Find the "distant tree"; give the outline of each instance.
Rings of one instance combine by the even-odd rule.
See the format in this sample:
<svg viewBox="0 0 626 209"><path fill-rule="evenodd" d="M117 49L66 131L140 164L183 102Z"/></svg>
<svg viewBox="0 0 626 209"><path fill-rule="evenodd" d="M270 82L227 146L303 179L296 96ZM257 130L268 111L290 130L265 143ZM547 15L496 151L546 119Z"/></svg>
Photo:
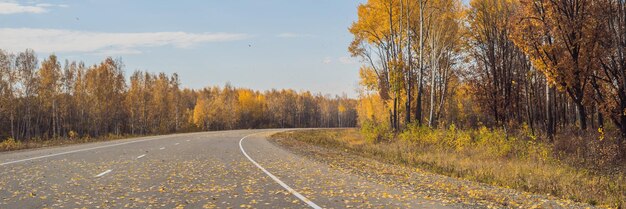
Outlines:
<svg viewBox="0 0 626 209"><path fill-rule="evenodd" d="M228 84L223 87L209 87L199 90L181 88L181 82L177 74L153 73L134 70L127 84L124 74L124 63L119 59L107 58L98 64L86 68L83 62L67 61L62 66L55 54L45 58L38 69L37 58L32 50L27 50L15 56L0 49L0 139L11 137L21 140L36 138L46 139L62 137L95 137L130 134L134 135L175 133L184 131L217 130L244 128L301 127L321 127L354 126L356 120L355 101L345 97L337 98L314 96L309 92L298 93L292 90L273 90L262 93L251 89L237 88ZM326 107L325 111L321 112L321 106Z"/></svg>
<svg viewBox="0 0 626 209"><path fill-rule="evenodd" d="M18 101L16 101L20 108L16 114L20 118L17 127L16 139L29 139L35 136L37 132L35 121L39 103L37 100L36 95L39 88L39 78L37 75L37 58L34 51L28 48L27 50L18 54L15 60L15 64L18 76L18 86L15 90Z"/></svg>
<svg viewBox="0 0 626 209"><path fill-rule="evenodd" d="M0 50L0 121L1 119L0 126L7 128L3 129L0 129L0 137L7 135L17 139L15 127L16 115L16 103L15 86L17 78L16 72L14 66L14 56L11 54L3 50Z"/></svg>
<svg viewBox="0 0 626 209"><path fill-rule="evenodd" d="M38 92L38 97L42 106L42 121L46 121L43 124L46 130L50 130L52 132L45 134L49 137L60 137L60 113L59 109L60 103L60 95L62 92L62 75L60 62L58 61L56 55L51 55L41 63L41 69L38 71L40 80Z"/></svg>
<svg viewBox="0 0 626 209"><path fill-rule="evenodd" d="M120 61L116 61L111 58L107 58L101 63L88 69L85 74L85 84L86 98L88 105L89 116L92 120L90 126L90 134L97 136L108 133L117 134L121 134L125 118L123 105L125 86L125 80L122 69L123 65Z"/></svg>
<svg viewBox="0 0 626 209"><path fill-rule="evenodd" d="M200 97L199 97L195 105L193 115L193 121L195 125L204 129L207 130L210 128L209 125L208 120L207 105L204 98Z"/></svg>

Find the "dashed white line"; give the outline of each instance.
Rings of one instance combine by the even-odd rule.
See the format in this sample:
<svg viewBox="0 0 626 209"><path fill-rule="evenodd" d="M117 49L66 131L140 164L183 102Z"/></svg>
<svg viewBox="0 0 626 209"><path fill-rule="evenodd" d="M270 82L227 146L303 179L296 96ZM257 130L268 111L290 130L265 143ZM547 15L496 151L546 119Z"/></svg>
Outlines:
<svg viewBox="0 0 626 209"><path fill-rule="evenodd" d="M250 134L240 139L239 144L240 149L241 151L249 161L251 161L254 165L260 169L267 175L292 194L307 204L311 207L315 209L322 209L322 208L299 193L290 187L268 171L251 158L245 151L243 148L242 143L244 139L255 134Z"/></svg>
<svg viewBox="0 0 626 209"><path fill-rule="evenodd" d="M88 148L69 151L52 154L45 155L34 157L0 163L0 166L3 166L22 162L26 162L40 159L52 157L69 154L87 151L105 148L118 146L136 143L155 140L164 138L169 137L173 137L170 135L162 135L164 136L160 136L152 138L142 139L131 141L119 143L100 146ZM209 133L203 132L202 133L198 133L184 134L185 135L189 135L193 136L203 134L216 135L221 132L213 132ZM191 140L186 140L189 141Z"/></svg>
<svg viewBox="0 0 626 209"><path fill-rule="evenodd" d="M190 140L185 140L188 142L190 142Z"/></svg>
<svg viewBox="0 0 626 209"><path fill-rule="evenodd" d="M175 145L179 145L181 143L175 143Z"/></svg>
<svg viewBox="0 0 626 209"><path fill-rule="evenodd" d="M62 155L70 154L80 152L93 150L111 147L119 146L123 145L136 143L141 142L154 140L164 138L169 136L162 136L160 137L152 138L140 140L126 142L101 146L95 147L76 150L46 155L35 157L24 159L0 163L0 166L8 165L17 163L22 162L30 161L39 159L57 156Z"/></svg>
<svg viewBox="0 0 626 209"><path fill-rule="evenodd" d="M165 148L166 147L161 147L160 150L164 150Z"/></svg>
<svg viewBox="0 0 626 209"><path fill-rule="evenodd" d="M108 169L110 170L107 170L95 176L97 178L101 177L111 172L113 170Z"/></svg>
<svg viewBox="0 0 626 209"><path fill-rule="evenodd" d="M142 158L146 156L146 154L144 154L137 157L137 159L138 159Z"/></svg>

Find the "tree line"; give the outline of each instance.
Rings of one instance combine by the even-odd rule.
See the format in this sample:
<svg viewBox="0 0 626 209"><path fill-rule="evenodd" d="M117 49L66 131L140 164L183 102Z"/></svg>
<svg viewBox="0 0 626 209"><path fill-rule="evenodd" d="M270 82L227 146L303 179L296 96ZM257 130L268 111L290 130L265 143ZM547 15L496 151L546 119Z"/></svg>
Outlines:
<svg viewBox="0 0 626 209"><path fill-rule="evenodd" d="M549 141L557 134L574 128L580 133L616 131L618 149L626 156L626 2L622 0L471 0L467 6L459 0L369 0L358 7L358 18L348 30L355 36L349 48L353 56L361 58L364 64L360 69L361 85L360 100L358 106L359 124L376 124L398 131L412 124L434 127L450 124L467 127L485 126L507 130L527 126L534 132L543 132Z"/></svg>
<svg viewBox="0 0 626 209"><path fill-rule="evenodd" d="M110 135L139 135L214 130L260 128L327 127L354 127L356 123L356 100L341 96L334 97L291 90L271 90L262 92L249 89L234 87L228 84L223 87L209 87L197 90L181 87L181 83L177 74L153 73L141 71L134 71L127 81L124 70L125 66L121 59L107 58L99 64L87 66L82 62L64 60L63 65L54 53L40 63L34 51L29 49L15 54L0 50L0 139L12 138L18 140L85 137L98 137Z"/></svg>

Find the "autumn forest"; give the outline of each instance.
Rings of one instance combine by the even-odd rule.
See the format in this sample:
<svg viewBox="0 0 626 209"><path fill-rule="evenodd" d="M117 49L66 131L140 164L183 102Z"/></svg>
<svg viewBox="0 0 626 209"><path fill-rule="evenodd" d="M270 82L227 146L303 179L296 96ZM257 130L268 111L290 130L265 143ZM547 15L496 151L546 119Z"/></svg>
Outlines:
<svg viewBox="0 0 626 209"><path fill-rule="evenodd" d="M524 132L525 138L541 139L548 142L577 144L560 140L572 137L583 138L574 150L592 144L613 150L610 159L625 158L626 147L626 2L617 0L470 0L468 6L457 0L371 0L358 8L358 20L348 29L355 37L348 51L365 62L360 71L362 90L359 105L359 119L362 127L365 123L379 140L385 138L383 133L389 131L396 132L404 130L414 124L433 128L455 126L470 129L484 127L505 132L507 136ZM583 155L598 151L587 150Z"/></svg>
<svg viewBox="0 0 626 209"><path fill-rule="evenodd" d="M274 90L262 92L227 85L223 87L209 87L197 90L182 88L177 75L156 74L140 71L134 71L127 82L125 75L124 64L121 60L108 58L96 65L88 66L81 62L64 60L63 65L55 55L48 56L39 64L35 51L26 50L16 55L0 50L0 137L5 139L9 138L20 141L39 139L98 137L112 135L145 135L197 131L257 128L331 127L355 127L356 121L355 100L344 97L333 97L291 90Z"/></svg>
<svg viewBox="0 0 626 209"><path fill-rule="evenodd" d="M79 61L62 60L53 54L40 61L35 52L29 49L22 52L0 52L0 138L16 140L95 137L113 135L137 135L248 128L323 127L360 127L374 141L385 141L412 127L446 128L452 125L462 129L488 128L492 130L558 144L561 138L574 136L583 139L577 146L586 147L591 144L611 149L610 161L625 158L626 152L626 43L626 2L618 0L565 0L561 1L535 0L504 1L496 0L472 0L467 5L458 0L371 0L358 7L358 19L348 29L354 38L347 50L361 61L359 97L354 99L343 96L331 96L291 90L258 91L226 85L194 89L182 88L178 75L137 71L128 75L121 59L107 58L99 64L88 66Z"/></svg>
<svg viewBox="0 0 626 209"><path fill-rule="evenodd" d="M566 208L576 205L622 208L626 206L626 46L626 0L367 0L350 6L354 15L341 31L347 39L340 49L346 56L323 61L324 66L331 69L347 67L355 78L331 82L329 74L322 83L357 83L354 95L332 95L304 90L282 89L261 90L238 87L229 83L219 86L207 82L205 88L187 88L177 73L156 73L149 70L128 69L120 57L106 57L94 64L65 58L43 51L45 56L39 58L34 49L0 50L0 151L35 148L165 134L242 129L280 129L276 130L241 130L224 132L232 137L208 135L192 143L153 140L160 153L174 153L183 149L166 149L166 145L187 147L200 156L204 154L237 155L234 159L244 159L239 152L273 179L327 174L320 169L310 173L293 165L300 165L302 158L321 158L315 166L330 164L329 168L345 167L340 175L362 175L363 179L409 185L398 190L409 192L426 189L425 193L412 193L401 197L429 194L453 195L457 204L474 199L477 205L490 203L493 208L534 208L557 204ZM266 162L292 162L273 166L270 170L283 166L285 170L274 177L243 150L253 148L252 157L267 158L286 156ZM284 33L272 38L282 44L319 38L311 34ZM219 38L228 34L192 34L194 40L240 41L253 36L238 35L233 38ZM172 38L171 43L146 44L186 51L188 46ZM244 171L253 167L232 168L229 160L225 175L249 175ZM249 65L266 60L273 66L292 66L252 55ZM370 191L355 193L350 198L371 193L378 200L393 196ZM362 202L364 207L371 207L367 201L337 201L331 198L329 205ZM191 134L176 134L164 138L192 140ZM181 33L155 33L159 43L164 35L191 36ZM110 147L105 146L64 152L52 156ZM151 158L141 151L131 162L138 163L140 158ZM216 165L199 158L192 161L204 166ZM10 161L0 165L16 164L36 158ZM92 178L96 179L115 171L108 169ZM315 177L309 182L323 182L325 178ZM246 51L255 51L254 45L246 44ZM246 137L257 134L248 140L245 148L242 143ZM3 4L20 8L17 2ZM184 75L206 78L214 75ZM320 194L328 193L327 188L320 187ZM280 182L290 193L296 191ZM142 32L136 37L153 37ZM288 128L316 128L297 130L283 130ZM298 71L317 72L304 67ZM149 147L149 141L138 146ZM207 51L219 49L205 46ZM296 171L306 175L292 175ZM318 44L327 53L324 44Z"/></svg>

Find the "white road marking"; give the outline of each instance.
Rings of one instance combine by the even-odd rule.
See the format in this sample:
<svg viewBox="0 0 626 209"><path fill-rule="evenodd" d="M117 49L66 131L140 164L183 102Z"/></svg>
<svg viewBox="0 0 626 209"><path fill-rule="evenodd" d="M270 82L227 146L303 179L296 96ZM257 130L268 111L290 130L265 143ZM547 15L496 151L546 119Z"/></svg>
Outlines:
<svg viewBox="0 0 626 209"><path fill-rule="evenodd" d="M1 163L0 166L8 165L17 163L22 162L30 161L39 159L57 156L62 155L70 154L74 153L87 151L105 148L119 146L123 145L136 143L141 142L154 140L164 138L169 136L161 136L161 137L145 139L141 140L132 141L114 144L112 144L101 146L95 147L76 150L63 152L59 153L46 155L35 157L24 159L6 162L5 163Z"/></svg>
<svg viewBox="0 0 626 209"><path fill-rule="evenodd" d="M160 150L164 150L165 148L166 147L161 147Z"/></svg>
<svg viewBox="0 0 626 209"><path fill-rule="evenodd" d="M175 145L179 145L181 143L175 143Z"/></svg>
<svg viewBox="0 0 626 209"><path fill-rule="evenodd" d="M172 135L163 135L165 136L161 136L139 140L125 142L114 144L105 145L101 146L88 148L69 151L58 153L40 156L25 159L10 161L2 163L0 163L0 166L3 166L17 163L30 161L40 159L63 155L81 152L99 149L118 146L142 142L155 140L164 138L168 137L172 137ZM205 132L193 133L178 135L173 135L175 136L198 135L203 134L216 135L225 131L218 131L216 132L208 132L210 133Z"/></svg>
<svg viewBox="0 0 626 209"><path fill-rule="evenodd" d="M288 191L311 207L315 209L322 209L322 208L299 193L290 187L268 171L251 158L245 151L243 148L242 143L244 139L255 134L250 134L240 139L239 144L240 149L241 151L249 161L251 161L254 165L260 169L267 175L279 184Z"/></svg>
<svg viewBox="0 0 626 209"><path fill-rule="evenodd" d="M111 172L113 170L108 169L110 170L107 170L95 176L97 178L101 177Z"/></svg>
<svg viewBox="0 0 626 209"><path fill-rule="evenodd" d="M188 142L190 142L190 140L185 140Z"/></svg>
<svg viewBox="0 0 626 209"><path fill-rule="evenodd" d="M142 158L146 156L146 154L144 154L137 157L137 159L138 159Z"/></svg>

